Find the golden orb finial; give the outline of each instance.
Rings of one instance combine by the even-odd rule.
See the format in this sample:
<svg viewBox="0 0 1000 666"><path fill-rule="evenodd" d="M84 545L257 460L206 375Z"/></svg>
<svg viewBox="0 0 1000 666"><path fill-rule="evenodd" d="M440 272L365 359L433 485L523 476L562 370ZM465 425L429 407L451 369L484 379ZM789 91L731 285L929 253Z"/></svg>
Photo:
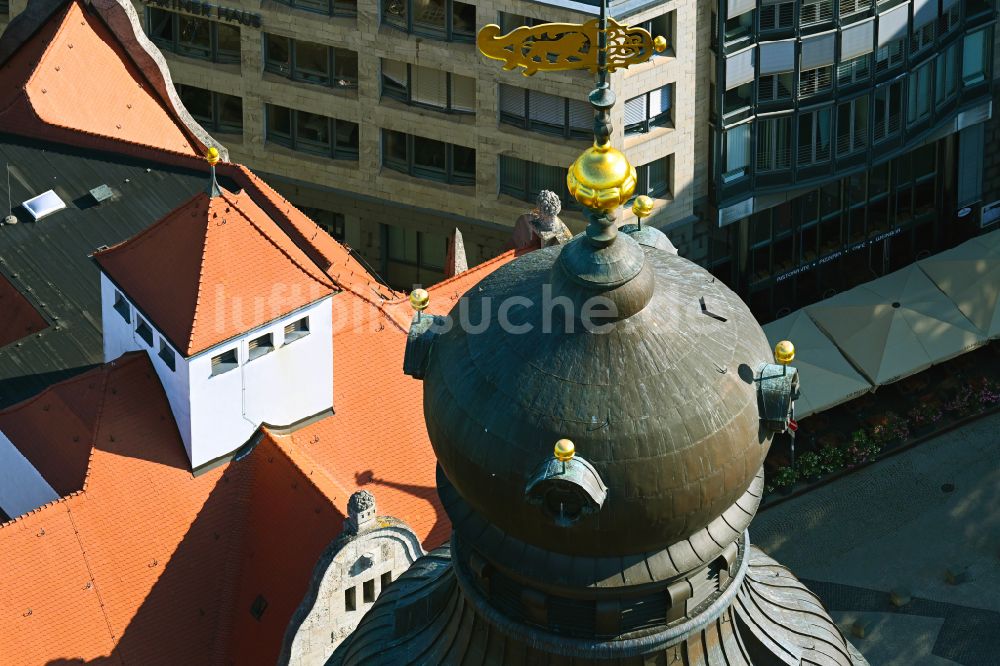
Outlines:
<svg viewBox="0 0 1000 666"><path fill-rule="evenodd" d="M220 160L220 155L218 149L213 146L206 151L205 158L209 165L215 166Z"/></svg>
<svg viewBox="0 0 1000 666"><path fill-rule="evenodd" d="M667 40L662 36L657 36L653 38L653 47L656 52L661 53L666 50L667 46Z"/></svg>
<svg viewBox="0 0 1000 666"><path fill-rule="evenodd" d="M599 145L595 143L581 154L567 172L567 186L571 195L585 207L593 210L612 211L628 200L634 192L637 181L636 170L628 161L623 153L607 144Z"/></svg>
<svg viewBox="0 0 1000 666"><path fill-rule="evenodd" d="M412 290L409 296L409 301L412 308L420 313L427 308L429 303L429 294L426 289L421 288L417 288Z"/></svg>
<svg viewBox="0 0 1000 666"><path fill-rule="evenodd" d="M654 204L653 199L645 195L641 195L636 197L631 208L632 212L640 219L647 217L652 212Z"/></svg>
<svg viewBox="0 0 1000 666"><path fill-rule="evenodd" d="M782 340L775 346L774 355L775 360L778 364L787 365L793 361L795 357L795 349L793 343L787 340Z"/></svg>
<svg viewBox="0 0 1000 666"><path fill-rule="evenodd" d="M575 454L575 445L571 440L563 438L557 441L554 448L554 457L558 460L565 463L572 459Z"/></svg>

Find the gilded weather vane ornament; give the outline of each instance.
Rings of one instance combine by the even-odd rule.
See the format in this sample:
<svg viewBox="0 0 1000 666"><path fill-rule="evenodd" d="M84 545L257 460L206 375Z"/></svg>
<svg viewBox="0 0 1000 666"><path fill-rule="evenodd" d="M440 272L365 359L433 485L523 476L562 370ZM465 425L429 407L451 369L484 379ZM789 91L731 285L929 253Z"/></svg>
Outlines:
<svg viewBox="0 0 1000 666"><path fill-rule="evenodd" d="M519 27L504 36L500 34L501 28L494 24L484 26L478 33L477 46L482 53L492 59L503 61L505 71L523 67L522 75L530 76L539 71L552 71L586 69L596 74L599 70L598 49L600 19L593 19L582 24L554 23ZM663 52L667 46L665 38L658 36L654 39L646 29L624 26L609 18L607 22L607 71L611 72L649 59L653 52Z"/></svg>
<svg viewBox="0 0 1000 666"><path fill-rule="evenodd" d="M645 29L621 25L608 17L608 0L601 1L599 18L580 24L556 23L520 27L501 37L498 25L487 25L480 30L477 39L478 48L486 57L504 61L504 69L524 68L523 75L532 75L535 71L587 69L597 74L597 85L589 95L589 101L595 111L594 144L580 155L568 171L566 183L569 193L588 210L587 240L592 248L609 247L616 239L615 210L631 198L637 184L636 171L622 152L611 146L610 137L612 130L610 112L617 98L608 83L608 72L651 59L653 53L665 50L666 42L662 37L653 38Z"/></svg>

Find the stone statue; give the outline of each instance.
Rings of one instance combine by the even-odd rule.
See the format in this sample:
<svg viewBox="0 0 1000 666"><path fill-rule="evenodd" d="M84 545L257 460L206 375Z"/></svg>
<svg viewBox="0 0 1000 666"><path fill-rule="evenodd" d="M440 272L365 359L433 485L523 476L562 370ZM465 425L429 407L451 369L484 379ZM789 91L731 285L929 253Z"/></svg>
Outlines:
<svg viewBox="0 0 1000 666"><path fill-rule="evenodd" d="M566 243L572 238L572 234L558 216L561 210L561 202L558 196L553 191L541 190L536 200L536 207L520 216L516 222L513 234L513 246L516 251L532 250L551 245Z"/></svg>

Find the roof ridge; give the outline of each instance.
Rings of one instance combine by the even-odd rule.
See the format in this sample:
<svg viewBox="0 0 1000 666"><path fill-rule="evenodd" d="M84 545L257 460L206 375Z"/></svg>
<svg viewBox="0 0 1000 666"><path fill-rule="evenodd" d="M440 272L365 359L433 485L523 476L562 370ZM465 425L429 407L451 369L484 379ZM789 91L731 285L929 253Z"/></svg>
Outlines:
<svg viewBox="0 0 1000 666"><path fill-rule="evenodd" d="M111 361L103 366L101 391L99 402L95 411L94 422L91 432L91 442L86 471L84 477L81 489L84 493L87 490L90 478L98 434L103 418L105 405L107 401L107 393L110 371L112 368L121 367L116 364L117 359ZM135 356L127 360L126 364L132 362Z"/></svg>
<svg viewBox="0 0 1000 666"><path fill-rule="evenodd" d="M226 196L227 192L223 190L222 198L233 206L240 215L244 217L253 228L269 243L290 261L293 265L310 278L326 287L335 288L333 281L323 271L316 267L318 273L324 276L328 281L324 283L303 266L283 248L276 243L270 236L243 211L238 202L239 193L231 193L238 201L232 201ZM250 201L261 210L262 213L270 219L270 216L254 202L251 196L245 190L241 190ZM290 237L289 240L304 256L306 253L302 249L298 247ZM288 236L279 226L275 221L275 226L284 234Z"/></svg>
<svg viewBox="0 0 1000 666"><path fill-rule="evenodd" d="M193 311L191 318L191 323L187 333L187 339L182 341L184 345L183 351L179 347L178 350L182 355L189 355L189 352L193 355L191 351L193 344L192 342L199 315L199 310L202 304L202 282L204 274L204 269L208 243L208 231L209 221L208 214L211 209L211 197L209 197L206 209L206 216L204 222L204 233L201 245L201 255L198 265L198 284ZM195 199L200 200L200 196L208 196L203 192L195 195Z"/></svg>

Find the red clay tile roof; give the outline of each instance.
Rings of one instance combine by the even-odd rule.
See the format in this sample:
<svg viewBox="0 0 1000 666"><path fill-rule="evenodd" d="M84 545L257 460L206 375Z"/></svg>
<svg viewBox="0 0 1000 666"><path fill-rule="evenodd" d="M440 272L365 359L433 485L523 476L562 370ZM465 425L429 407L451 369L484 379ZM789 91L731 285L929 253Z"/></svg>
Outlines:
<svg viewBox="0 0 1000 666"><path fill-rule="evenodd" d="M200 157L200 145L151 90L151 86L108 29L95 15L74 1L47 23L0 68L0 125L7 131L58 140L72 133L82 137L99 137L132 146L143 146L191 157Z"/></svg>
<svg viewBox="0 0 1000 666"><path fill-rule="evenodd" d="M0 412L0 429L32 464L59 495L63 496L82 489L88 468L92 448L93 434L105 394L106 372L95 370L52 386L36 396Z"/></svg>
<svg viewBox="0 0 1000 666"><path fill-rule="evenodd" d="M190 356L322 298L333 291L333 283L245 192L232 194L223 190L222 196L212 197L203 192L132 239L94 255L103 270L184 356Z"/></svg>
<svg viewBox="0 0 1000 666"><path fill-rule="evenodd" d="M47 322L24 297L4 276L0 275L0 330L0 347L4 346L47 327Z"/></svg>

